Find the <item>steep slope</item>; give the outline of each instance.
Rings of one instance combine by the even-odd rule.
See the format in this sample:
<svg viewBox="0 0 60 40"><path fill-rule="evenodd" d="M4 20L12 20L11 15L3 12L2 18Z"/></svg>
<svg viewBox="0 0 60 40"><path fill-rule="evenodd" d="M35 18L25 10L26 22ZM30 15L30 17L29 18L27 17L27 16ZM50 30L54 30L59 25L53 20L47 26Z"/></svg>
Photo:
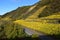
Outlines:
<svg viewBox="0 0 60 40"><path fill-rule="evenodd" d="M34 11L36 11L36 10L33 11L32 10L35 9L35 8L37 5L32 5L32 6L24 6L24 7L19 7L19 8L17 8L16 10L14 10L3 15L2 15L2 18L5 19L5 18L10 18L14 20L17 20L17 19L24 19L30 15L33 14ZM32 11L32 12L31 12Z"/></svg>
<svg viewBox="0 0 60 40"><path fill-rule="evenodd" d="M60 10L60 1L58 0L49 0L51 1L48 0L49 2L48 6L47 6L39 16L40 17L47 17L47 16L59 14Z"/></svg>
<svg viewBox="0 0 60 40"><path fill-rule="evenodd" d="M31 6L27 6L19 7L17 9L7 13L3 15L2 14L2 18L8 18L6 17L11 18L15 20L16 18L16 20L19 19L24 19L31 15L41 7L44 5L45 4L43 4L39 2L37 3L35 3L35 4ZM41 4L42 4L42 5L41 6Z"/></svg>
<svg viewBox="0 0 60 40"><path fill-rule="evenodd" d="M43 1L44 0L40 1L40 3L38 2L37 5L40 5L39 7L39 9L37 9L37 11L34 12L33 13L32 15L30 15L25 20L16 20L15 22L28 28L34 29L33 30L41 31L47 34L50 34L50 35L58 35L60 33L60 27L59 27L60 26L59 20L60 21L60 1L59 0L48 0L46 1L46 0ZM41 5L40 4L41 4ZM36 9L36 8L35 9ZM47 31L47 32L46 32Z"/></svg>
<svg viewBox="0 0 60 40"><path fill-rule="evenodd" d="M52 35L60 35L60 23L58 23L60 20L60 1L58 0L42 0L40 1L35 4L31 6L26 6L17 8L17 9L7 13L3 15L2 16L2 17L0 21L0 29L1 27L0 32L1 30L0 34L1 33L0 37L14 38L17 36L18 37L23 37L25 35L26 36L23 28L20 27L25 27L41 32L40 31L47 34ZM30 19L31 19L31 20L30 21ZM53 19L53 20L52 21L52 19ZM57 20L56 21L56 19L57 19ZM13 20L13 21L12 22L12 20ZM50 22L51 22L51 23L50 24ZM53 24L53 22L54 22L54 23ZM23 26L21 26L21 25L22 25ZM21 29L21 30L20 31L20 29ZM7 30L8 30L8 31L7 32ZM12 30L13 30L13 31L12 32ZM46 33L46 31L47 31L47 32Z"/></svg>
<svg viewBox="0 0 60 40"><path fill-rule="evenodd" d="M23 7L18 7L17 9L7 13L2 16L2 18L8 18L6 17L11 18L15 20L16 19L21 19L22 14L26 14L24 13L32 6L25 6Z"/></svg>
<svg viewBox="0 0 60 40"><path fill-rule="evenodd" d="M28 17L28 19L33 19L38 18L38 16L40 13L41 12L45 9L43 8L46 8L46 6L42 6L44 7L39 8L33 15Z"/></svg>
<svg viewBox="0 0 60 40"><path fill-rule="evenodd" d="M59 0L48 0L47 2L46 0L43 0L40 2L40 4L42 4L43 5L42 7L39 6L41 8L33 13L33 15L27 18L30 18L31 17L33 19L34 16L36 18L35 16L37 16L37 18L41 18L41 17L43 18L49 16L53 15L53 18L55 18L55 16L58 18L59 18L59 14L60 14L60 1ZM43 9L43 7L45 5L46 7ZM39 3L37 3L38 5ZM37 15L37 14L39 14ZM42 9L43 9L43 10ZM40 13L40 14L39 13ZM54 16L55 15L55 16ZM57 15L57 16L56 15ZM51 18L52 18L52 17Z"/></svg>
<svg viewBox="0 0 60 40"><path fill-rule="evenodd" d="M5 18L8 17L13 19L16 19L17 20L17 19L24 19L27 18L28 16L30 16L30 15L35 15L34 17L37 16L37 18L40 18L40 17L46 17L51 15L55 15L60 13L60 1L59 0L42 0L31 6L24 6L24 7L20 7L15 10L14 10L5 14L2 17ZM43 9L43 6L47 6ZM41 13L39 14L39 12ZM38 15L36 15L37 13ZM33 18L32 16L31 18ZM42 9L43 9L43 10ZM42 10L42 11L41 11Z"/></svg>
<svg viewBox="0 0 60 40"><path fill-rule="evenodd" d="M42 21L42 22L47 22L47 23L50 23L51 22L51 23L59 23L59 20L60 20L60 1L59 0L48 0L47 1L45 0L44 1L43 0L37 3L38 5L37 6L39 6L39 9L37 9L38 10L33 13L31 16L28 17L28 18L26 18L26 20L35 20L35 21ZM44 6L45 6L45 9ZM39 5L40 5L40 6ZM36 9L36 8L35 9Z"/></svg>

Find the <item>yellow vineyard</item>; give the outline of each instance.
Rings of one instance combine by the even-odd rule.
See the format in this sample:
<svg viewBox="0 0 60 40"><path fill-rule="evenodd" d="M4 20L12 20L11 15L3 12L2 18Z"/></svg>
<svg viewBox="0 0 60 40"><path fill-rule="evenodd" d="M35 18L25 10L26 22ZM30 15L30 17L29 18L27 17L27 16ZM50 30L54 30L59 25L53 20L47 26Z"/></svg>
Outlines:
<svg viewBox="0 0 60 40"><path fill-rule="evenodd" d="M56 18L56 19L60 19L60 12L57 13L54 13L54 15L52 15L45 17L44 18L47 18L47 19L50 18L50 19L53 19ZM43 17L42 18L43 18Z"/></svg>
<svg viewBox="0 0 60 40"><path fill-rule="evenodd" d="M52 34L50 35L55 34L56 34L60 33L60 24L53 24L41 22L31 22L24 20L18 20L14 22L24 26L25 27L29 28L34 30L43 32L47 34Z"/></svg>

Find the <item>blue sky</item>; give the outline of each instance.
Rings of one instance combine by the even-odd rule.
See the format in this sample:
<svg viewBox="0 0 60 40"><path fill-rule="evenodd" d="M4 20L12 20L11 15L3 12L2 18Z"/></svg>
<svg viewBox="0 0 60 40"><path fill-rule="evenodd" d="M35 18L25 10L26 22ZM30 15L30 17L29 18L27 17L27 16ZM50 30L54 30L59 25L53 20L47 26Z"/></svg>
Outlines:
<svg viewBox="0 0 60 40"><path fill-rule="evenodd" d="M0 15L2 15L6 13L15 9L22 6L32 5L40 0L0 0Z"/></svg>

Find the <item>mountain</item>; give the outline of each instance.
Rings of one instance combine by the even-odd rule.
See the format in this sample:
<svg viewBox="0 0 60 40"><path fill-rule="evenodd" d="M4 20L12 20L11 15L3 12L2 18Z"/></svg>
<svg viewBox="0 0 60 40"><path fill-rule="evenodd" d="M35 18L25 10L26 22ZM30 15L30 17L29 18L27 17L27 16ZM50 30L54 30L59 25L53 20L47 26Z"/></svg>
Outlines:
<svg viewBox="0 0 60 40"><path fill-rule="evenodd" d="M34 5L31 6L18 7L17 9L7 13L3 15L2 17L8 17L13 19L23 19L27 17L30 15L34 14L34 13L38 14L37 16L37 18L40 18L40 17L47 17L47 16L52 16L52 15L54 16L54 15L58 15L57 17L60 16L58 15L60 11L60 1L59 0L48 0L47 2L46 0L42 0L42 1L36 3ZM44 6L47 6L43 10L39 8L43 8ZM42 12L39 11L39 9L42 10ZM23 10L21 11L21 10ZM29 10L30 10L30 11ZM37 13L38 12L38 13ZM39 14L40 13L40 14Z"/></svg>
<svg viewBox="0 0 60 40"><path fill-rule="evenodd" d="M21 17L31 6L22 6L24 7L19 7L16 9L3 15L2 18L4 18L8 17L14 19L20 19Z"/></svg>
<svg viewBox="0 0 60 40"><path fill-rule="evenodd" d="M1 30L0 35L1 33L0 37L3 38L13 38L18 37L22 37L26 36L24 37L28 36L24 31L24 27L28 28L41 32L45 33L47 35L60 35L60 1L58 0L42 0L38 2L33 5L29 6L18 7L18 8L1 16L0 23L0 29L1 27L0 32ZM13 30L13 31L12 32L12 30ZM47 31L47 32L46 33L46 31Z"/></svg>
<svg viewBox="0 0 60 40"><path fill-rule="evenodd" d="M46 0L42 1L44 0L41 1L37 3L35 8L36 10L37 11L33 12L33 14L28 16L25 20L16 20L15 23L17 23L31 29L41 32L45 33L47 36L47 34L50 35L55 35L55 37L59 38L58 35L60 35L60 30L59 32L60 28L60 1L58 0L53 0L49 1L51 0L44 1ZM39 8L36 8L37 7ZM47 31L47 32L46 33L46 31Z"/></svg>

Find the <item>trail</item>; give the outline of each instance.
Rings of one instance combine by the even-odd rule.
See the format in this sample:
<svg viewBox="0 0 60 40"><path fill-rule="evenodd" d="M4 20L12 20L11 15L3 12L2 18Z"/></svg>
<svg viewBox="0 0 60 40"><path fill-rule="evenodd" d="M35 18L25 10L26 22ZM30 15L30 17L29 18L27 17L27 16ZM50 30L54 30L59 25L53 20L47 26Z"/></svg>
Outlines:
<svg viewBox="0 0 60 40"><path fill-rule="evenodd" d="M28 33L26 34L31 35L35 33L35 34L39 34L38 35L41 39L42 40L55 40L51 37L49 37L44 34L45 33L39 32L38 32L29 28L23 28L25 29L25 33Z"/></svg>

